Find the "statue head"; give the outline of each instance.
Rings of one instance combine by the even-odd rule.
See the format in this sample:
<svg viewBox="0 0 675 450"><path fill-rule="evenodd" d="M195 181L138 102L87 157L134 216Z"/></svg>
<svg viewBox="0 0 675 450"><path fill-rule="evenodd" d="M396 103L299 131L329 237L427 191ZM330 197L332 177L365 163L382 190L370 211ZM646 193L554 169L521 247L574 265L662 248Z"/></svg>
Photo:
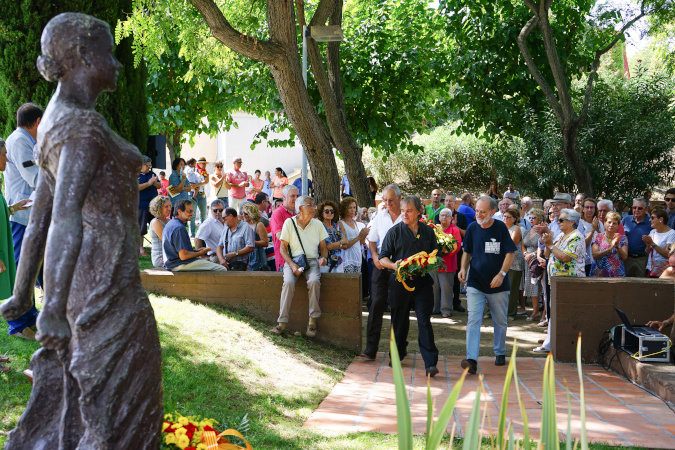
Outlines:
<svg viewBox="0 0 675 450"><path fill-rule="evenodd" d="M88 15L79 13L62 13L51 19L44 29L41 38L42 55L38 57L37 66L43 77L49 81L57 81L62 82L73 81L89 88L96 93L116 90L119 71L122 67L113 54L114 44L109 25L105 22Z"/></svg>

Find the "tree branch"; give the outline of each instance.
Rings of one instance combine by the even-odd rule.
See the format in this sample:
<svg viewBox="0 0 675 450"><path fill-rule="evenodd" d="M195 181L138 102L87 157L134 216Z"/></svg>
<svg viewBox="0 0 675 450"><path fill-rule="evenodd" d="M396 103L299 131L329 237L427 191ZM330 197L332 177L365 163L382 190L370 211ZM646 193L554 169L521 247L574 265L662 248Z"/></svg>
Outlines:
<svg viewBox="0 0 675 450"><path fill-rule="evenodd" d="M213 0L190 0L190 2L204 18L213 36L223 44L232 50L242 55L258 61L270 64L283 57L283 49L277 44L271 41L265 41L251 36L245 35L235 29L227 20L220 9Z"/></svg>
<svg viewBox="0 0 675 450"><path fill-rule="evenodd" d="M335 9L336 9L335 0L321 0L318 5L316 10L310 22L309 26L324 25ZM340 1L340 8L342 8L342 5Z"/></svg>
<svg viewBox="0 0 675 450"><path fill-rule="evenodd" d="M645 10L644 0L641 4L641 9L640 13L621 28L609 44L603 48L597 50L593 61L586 85L584 99L581 112L579 118L582 122L586 119L591 98L592 86L598 70L601 56L613 48L618 42L624 34L626 30L632 26L636 22L647 14Z"/></svg>
<svg viewBox="0 0 675 450"><path fill-rule="evenodd" d="M544 93L559 121L562 125L562 109L554 92L551 87L541 74L536 65L527 46L527 38L531 32L536 26L538 22L538 17L535 15L528 21L519 34L517 41L525 62L533 77ZM523 0L527 3L533 3L529 0Z"/></svg>

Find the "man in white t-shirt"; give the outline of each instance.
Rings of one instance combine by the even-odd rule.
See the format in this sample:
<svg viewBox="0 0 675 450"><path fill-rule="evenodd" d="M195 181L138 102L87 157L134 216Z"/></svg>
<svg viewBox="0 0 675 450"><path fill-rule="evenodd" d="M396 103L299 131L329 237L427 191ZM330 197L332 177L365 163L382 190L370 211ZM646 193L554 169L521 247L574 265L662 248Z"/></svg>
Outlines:
<svg viewBox="0 0 675 450"><path fill-rule="evenodd" d="M212 249L208 254L201 257L215 263L219 263L216 252L217 247L224 229L224 220L222 213L225 208L225 203L221 200L217 199L212 202L210 208L210 215L200 226L196 234L195 241L195 249L208 248Z"/></svg>
<svg viewBox="0 0 675 450"><path fill-rule="evenodd" d="M399 187L395 183L385 187L382 193L383 199L380 205L385 204L386 210L378 212L374 219L369 224L369 233L366 239L372 256L374 268L372 273L371 290L371 303L367 325L367 340L366 347L360 355L368 360L374 360L379 347L383 316L387 303L389 282L391 271L384 267L379 260L379 253L386 234L393 226L401 221L401 195ZM401 359L406 355L400 355Z"/></svg>
<svg viewBox="0 0 675 450"><path fill-rule="evenodd" d="M520 195L518 191L514 189L514 185L510 184L509 183L507 191L504 192L503 198L506 199L510 199L514 202L519 202L520 200Z"/></svg>

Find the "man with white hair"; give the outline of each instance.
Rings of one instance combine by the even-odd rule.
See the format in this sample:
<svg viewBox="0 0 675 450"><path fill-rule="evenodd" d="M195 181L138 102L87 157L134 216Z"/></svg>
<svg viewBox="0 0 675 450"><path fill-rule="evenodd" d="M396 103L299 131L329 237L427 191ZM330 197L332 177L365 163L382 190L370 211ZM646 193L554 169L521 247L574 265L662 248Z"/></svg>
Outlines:
<svg viewBox="0 0 675 450"><path fill-rule="evenodd" d="M282 205L275 209L270 220L270 224L274 247L275 263L277 271L281 271L281 269L284 265L285 261L281 256L279 252L280 248L280 237L285 221L296 214L295 209L296 199L298 198L299 192L296 186L292 185L285 185L282 191Z"/></svg>
<svg viewBox="0 0 675 450"><path fill-rule="evenodd" d="M492 218L503 222L503 219L502 219L504 211L509 208L512 204L513 203L510 198L504 198L499 202L498 206L499 210Z"/></svg>
<svg viewBox="0 0 675 450"><path fill-rule="evenodd" d="M476 202L476 222L469 225L463 243L464 252L458 276L460 281L467 283L467 302L468 312L466 345L467 357L461 363L462 368L468 368L471 375L477 372L477 360L479 355L482 318L486 303L490 308L494 329L494 341L495 365L500 366L505 365L508 298L510 290L508 272L514 259L514 253L517 249L505 224L492 218L497 207L495 199L485 195Z"/></svg>
<svg viewBox="0 0 675 450"><path fill-rule="evenodd" d="M384 204L386 209L378 213L368 226L370 230L366 239L372 256L374 268L372 273L371 292L371 304L367 324L367 340L366 347L360 355L368 360L375 360L379 345L383 318L387 302L390 276L392 272L380 263L379 254L386 234L393 226L401 221L401 195L399 187L395 184L390 184L383 189L382 196L383 200L380 205Z"/></svg>
<svg viewBox="0 0 675 450"><path fill-rule="evenodd" d="M269 331L274 334L284 334L289 318L289 312L294 295L297 278L304 274L307 282L309 301L309 320L306 332L307 337L315 337L317 332L316 319L322 315L319 304L320 288L320 266L326 266L328 252L326 244L328 234L322 222L314 218L316 207L314 200L308 196L299 196L296 202L296 207L298 214L285 221L280 236L280 258L285 261L283 272L284 280L281 294L278 324ZM305 256L306 267L302 266L301 255Z"/></svg>

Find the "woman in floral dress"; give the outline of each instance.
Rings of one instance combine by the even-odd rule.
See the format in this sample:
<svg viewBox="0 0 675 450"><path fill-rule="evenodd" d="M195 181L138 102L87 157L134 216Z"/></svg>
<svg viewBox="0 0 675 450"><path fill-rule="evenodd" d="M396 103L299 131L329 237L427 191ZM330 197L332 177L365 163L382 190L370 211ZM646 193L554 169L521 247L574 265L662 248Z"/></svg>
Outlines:
<svg viewBox="0 0 675 450"><path fill-rule="evenodd" d="M592 252L594 263L593 274L597 277L625 277L625 273L624 262L628 255L628 246L626 236L618 234L618 228L622 217L617 212L611 211L606 214L605 229L605 233L596 233L592 246Z"/></svg>

